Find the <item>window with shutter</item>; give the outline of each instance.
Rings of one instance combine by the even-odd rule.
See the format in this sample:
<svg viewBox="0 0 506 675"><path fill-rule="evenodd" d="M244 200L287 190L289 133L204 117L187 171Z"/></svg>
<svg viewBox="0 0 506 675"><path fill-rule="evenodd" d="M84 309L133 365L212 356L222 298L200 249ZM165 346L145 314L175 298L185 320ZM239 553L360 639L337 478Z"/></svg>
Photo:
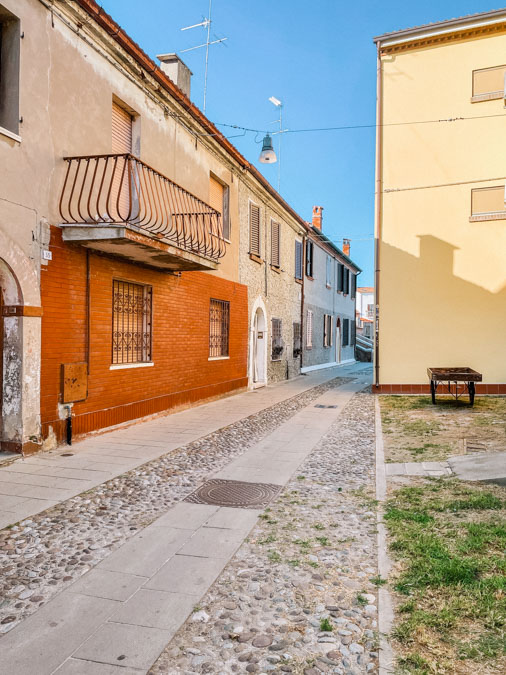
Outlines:
<svg viewBox="0 0 506 675"><path fill-rule="evenodd" d="M474 70L472 80L472 102L496 99L501 99L504 95L504 89L506 69L506 65L502 65L483 69Z"/></svg>
<svg viewBox="0 0 506 675"><path fill-rule="evenodd" d="M306 243L306 276L313 278L313 263L314 247L313 242L308 240Z"/></svg>
<svg viewBox="0 0 506 675"><path fill-rule="evenodd" d="M230 239L229 204L229 187L219 181L211 175L210 177L209 204L211 206L221 214L223 237L228 240Z"/></svg>
<svg viewBox="0 0 506 675"><path fill-rule="evenodd" d="M326 285L329 289L331 286L332 263L332 258L329 256L327 256L326 261Z"/></svg>
<svg viewBox="0 0 506 675"><path fill-rule="evenodd" d="M313 313L311 310L307 310L306 327L306 346L308 349L312 349L313 326Z"/></svg>
<svg viewBox="0 0 506 675"><path fill-rule="evenodd" d="M298 322L293 322L293 357L296 358L301 354L302 349L302 345L301 324Z"/></svg>
<svg viewBox="0 0 506 675"><path fill-rule="evenodd" d="M280 361L284 348L282 340L282 324L281 319L272 318L271 322L272 328L272 350L271 357L272 361Z"/></svg>
<svg viewBox="0 0 506 675"><path fill-rule="evenodd" d="M111 189L111 207L113 211L112 215L115 221L120 222L124 222L129 218L131 209L130 198L130 177L128 173L129 165L125 158L118 158L114 165L114 171ZM132 153L132 117L126 110L113 101L112 106L112 141L111 146L113 154L123 155Z"/></svg>
<svg viewBox="0 0 506 675"><path fill-rule="evenodd" d="M343 292L344 284L344 266L342 263L338 263L338 270L337 287L337 291L339 292Z"/></svg>
<svg viewBox="0 0 506 675"><path fill-rule="evenodd" d="M349 269L345 267L344 269L343 278L343 294L348 295L350 291L350 271Z"/></svg>
<svg viewBox="0 0 506 675"><path fill-rule="evenodd" d="M351 298L354 299L355 299L356 295L356 274L352 273L351 274Z"/></svg>
<svg viewBox="0 0 506 675"><path fill-rule="evenodd" d="M332 315L325 314L323 318L323 347L332 347Z"/></svg>
<svg viewBox="0 0 506 675"><path fill-rule="evenodd" d="M500 218L504 218L506 213L506 191L505 186L495 186L491 187L472 189L471 194L471 216L477 220L483 220Z"/></svg>
<svg viewBox="0 0 506 675"><path fill-rule="evenodd" d="M280 267L280 224L274 221L271 221L271 264L275 267Z"/></svg>
<svg viewBox="0 0 506 675"><path fill-rule="evenodd" d="M323 318L323 346L326 347L328 346L327 339L327 332L328 324L327 319L328 315L324 313Z"/></svg>
<svg viewBox="0 0 506 675"><path fill-rule="evenodd" d="M347 346L349 343L349 319L345 319L344 318L343 323L342 345L343 346Z"/></svg>
<svg viewBox="0 0 506 675"><path fill-rule="evenodd" d="M250 203L249 215L250 219L250 253L257 256L260 256L260 208L257 204Z"/></svg>
<svg viewBox="0 0 506 675"><path fill-rule="evenodd" d="M298 241L295 241L295 278L302 281L302 259L303 249L302 242Z"/></svg>
<svg viewBox="0 0 506 675"><path fill-rule="evenodd" d="M355 321L351 321L351 335L350 344L351 346L355 346L356 340L356 325Z"/></svg>

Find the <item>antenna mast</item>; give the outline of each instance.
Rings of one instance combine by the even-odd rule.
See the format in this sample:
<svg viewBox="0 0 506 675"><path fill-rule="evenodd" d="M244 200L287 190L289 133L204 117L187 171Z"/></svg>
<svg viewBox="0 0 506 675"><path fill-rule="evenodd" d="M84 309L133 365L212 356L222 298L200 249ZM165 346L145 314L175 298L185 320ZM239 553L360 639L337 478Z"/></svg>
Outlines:
<svg viewBox="0 0 506 675"><path fill-rule="evenodd" d="M218 43L222 43L229 38L218 38L212 41L210 39L210 32L212 20L211 18L212 8L212 0L209 1L208 17L203 19L200 23L185 27L180 29L183 31L198 27L203 27L207 29L207 37L206 42L200 45L182 50L180 53L186 52L204 47L206 48L205 53L205 68L204 85L203 108L204 114L206 110L207 86L208 73L209 51L209 46Z"/></svg>

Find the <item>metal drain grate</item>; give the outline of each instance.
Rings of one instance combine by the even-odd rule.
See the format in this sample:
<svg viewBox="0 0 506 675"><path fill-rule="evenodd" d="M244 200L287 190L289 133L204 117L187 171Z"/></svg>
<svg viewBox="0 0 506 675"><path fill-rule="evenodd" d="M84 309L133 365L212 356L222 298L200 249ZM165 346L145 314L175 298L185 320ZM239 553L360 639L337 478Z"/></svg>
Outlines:
<svg viewBox="0 0 506 675"><path fill-rule="evenodd" d="M240 481L216 479L211 479L185 498L184 501L199 504L207 504L237 508L263 508L275 497L279 494L282 487L274 484L252 483Z"/></svg>

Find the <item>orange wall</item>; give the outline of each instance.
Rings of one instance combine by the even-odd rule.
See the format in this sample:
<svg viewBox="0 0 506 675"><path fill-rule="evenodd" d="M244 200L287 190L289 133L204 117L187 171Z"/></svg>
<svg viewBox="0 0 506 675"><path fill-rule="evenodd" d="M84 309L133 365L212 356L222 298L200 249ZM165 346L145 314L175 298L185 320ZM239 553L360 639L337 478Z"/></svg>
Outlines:
<svg viewBox="0 0 506 675"><path fill-rule="evenodd" d="M201 272L187 272L178 277L90 252L89 257L90 281L90 357L87 400L74 404L73 433L80 434L232 391L247 386L247 358L248 320L247 287ZM50 249L54 256L42 273L41 289L43 313L42 324L41 411L43 436L47 437L51 425L60 441L65 436L65 422L58 419L58 404L61 400L61 364L86 361L86 249L62 242L60 229L52 226ZM111 370L112 316L112 290L113 278L149 284L153 287L152 367ZM230 316L229 359L209 362L209 310L210 298L230 301Z"/></svg>

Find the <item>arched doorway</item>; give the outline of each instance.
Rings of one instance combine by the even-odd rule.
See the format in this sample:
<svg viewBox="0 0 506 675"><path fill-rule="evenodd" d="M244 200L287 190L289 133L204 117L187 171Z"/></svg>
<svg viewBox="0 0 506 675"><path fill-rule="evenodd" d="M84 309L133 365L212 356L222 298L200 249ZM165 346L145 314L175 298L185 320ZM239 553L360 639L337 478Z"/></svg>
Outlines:
<svg viewBox="0 0 506 675"><path fill-rule="evenodd" d="M252 321L251 344L251 383L254 388L266 385L267 335L266 328L267 325L266 320L265 309L260 305L253 311Z"/></svg>
<svg viewBox="0 0 506 675"><path fill-rule="evenodd" d="M335 339L336 351L336 362L338 365L341 361L341 322L339 317L337 317L336 326L336 335Z"/></svg>

